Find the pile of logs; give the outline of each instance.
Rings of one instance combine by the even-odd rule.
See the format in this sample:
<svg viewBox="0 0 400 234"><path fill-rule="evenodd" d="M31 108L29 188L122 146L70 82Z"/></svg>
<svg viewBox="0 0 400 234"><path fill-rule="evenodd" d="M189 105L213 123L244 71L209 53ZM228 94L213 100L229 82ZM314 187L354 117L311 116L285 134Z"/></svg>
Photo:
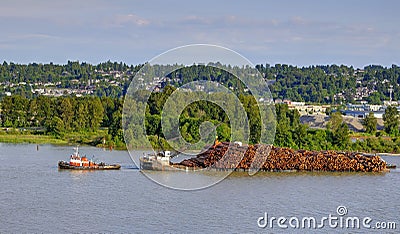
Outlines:
<svg viewBox="0 0 400 234"><path fill-rule="evenodd" d="M259 169L265 171L284 171L288 170L307 171L341 171L364 172L380 172L386 170L386 163L378 156L366 156L359 153L351 152L322 151L295 150L287 148L281 148L268 145L258 145L240 146L231 144L226 141L216 146L210 148L196 157L182 161L178 165L189 167L208 168L213 168L223 170L248 170Z"/></svg>

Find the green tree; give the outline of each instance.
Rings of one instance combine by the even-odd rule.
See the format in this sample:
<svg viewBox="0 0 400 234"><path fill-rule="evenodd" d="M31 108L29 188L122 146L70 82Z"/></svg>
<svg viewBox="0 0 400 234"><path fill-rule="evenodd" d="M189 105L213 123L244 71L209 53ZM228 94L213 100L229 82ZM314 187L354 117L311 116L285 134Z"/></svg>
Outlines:
<svg viewBox="0 0 400 234"><path fill-rule="evenodd" d="M332 139L332 143L342 149L344 149L348 146L349 142L349 137L350 133L347 124L343 122L343 118L340 112L336 112L332 114L331 113L331 118L328 123L327 126L330 131L331 131Z"/></svg>
<svg viewBox="0 0 400 234"><path fill-rule="evenodd" d="M377 121L376 117L375 117L373 112L370 112L365 118L362 122L363 125L365 129L365 132L369 134L375 135L377 128Z"/></svg>
<svg viewBox="0 0 400 234"><path fill-rule="evenodd" d="M112 121L110 126L108 130L108 132L111 136L113 141L119 143L123 142L124 140L124 138L122 128L122 110L118 109L120 110L115 111L112 116Z"/></svg>
<svg viewBox="0 0 400 234"><path fill-rule="evenodd" d="M38 118L37 120L38 111L37 98L30 100L28 112L28 114L31 124L31 126L36 126L36 127L40 125Z"/></svg>
<svg viewBox="0 0 400 234"><path fill-rule="evenodd" d="M328 140L328 131L330 134L330 131L328 130L316 129L310 129L309 131L308 129L307 142L308 144L306 149L315 150L326 150L330 148L331 146L330 142Z"/></svg>
<svg viewBox="0 0 400 234"><path fill-rule="evenodd" d="M293 133L293 137L294 141L298 147L299 149L303 149L307 143L307 125L301 124L300 124L294 129Z"/></svg>
<svg viewBox="0 0 400 234"><path fill-rule="evenodd" d="M306 146L307 140L307 126L300 123L300 115L298 111L294 109L289 110L288 105L284 104L275 104L276 114L276 121L277 119L276 129L275 140L274 144L284 147L302 148Z"/></svg>
<svg viewBox="0 0 400 234"><path fill-rule="evenodd" d="M54 114L54 107L52 101L52 99L46 96L39 96L36 101L37 107L37 119L40 125L41 126L45 126L45 122L50 119Z"/></svg>
<svg viewBox="0 0 400 234"><path fill-rule="evenodd" d="M58 137L59 137L63 136L64 132L64 123L61 118L57 117L58 116L53 116L52 118L47 120L45 124L46 130L47 133L52 134Z"/></svg>
<svg viewBox="0 0 400 234"><path fill-rule="evenodd" d="M386 109L384 114L383 115L384 127L384 131L388 134L393 136L397 136L399 132L399 120L398 111L396 107L392 106L388 106Z"/></svg>
<svg viewBox="0 0 400 234"><path fill-rule="evenodd" d="M340 112L338 111L333 113L332 113L330 117L330 120L328 121L327 128L334 132L338 129L343 122L343 118Z"/></svg>
<svg viewBox="0 0 400 234"><path fill-rule="evenodd" d="M337 145L338 146L342 149L346 149L349 143L349 129L346 123L341 123L337 129L333 132L333 144Z"/></svg>
<svg viewBox="0 0 400 234"><path fill-rule="evenodd" d="M17 96L13 96L13 105L14 111L16 115L16 121L15 126L22 127L28 126L27 125L27 117L26 112L27 114L27 108L29 104L29 100L22 96L16 95Z"/></svg>
<svg viewBox="0 0 400 234"><path fill-rule="evenodd" d="M224 123L223 123L217 127L218 139L221 141L230 141L231 139L231 129L228 124Z"/></svg>
<svg viewBox="0 0 400 234"><path fill-rule="evenodd" d="M74 118L74 112L73 107L71 102L71 98L62 98L60 102L59 103L58 108L59 116L63 122L66 130L70 130L72 126L73 116Z"/></svg>
<svg viewBox="0 0 400 234"><path fill-rule="evenodd" d="M278 104L277 103L276 108L277 123L276 128L275 140L274 144L284 147L290 147L292 144L292 140L290 128L290 120L287 116L288 108L288 106L283 104Z"/></svg>
<svg viewBox="0 0 400 234"><path fill-rule="evenodd" d="M94 97L89 101L88 110L88 125L89 129L93 131L97 131L100 126L101 122L103 118L104 113L104 109L99 97Z"/></svg>
<svg viewBox="0 0 400 234"><path fill-rule="evenodd" d="M367 99L368 103L375 105L380 105L382 101L381 99L381 95L383 94L376 92L372 93Z"/></svg>
<svg viewBox="0 0 400 234"><path fill-rule="evenodd" d="M80 100L79 100L75 107L75 110L73 124L75 130L78 131L82 130L87 128L87 119L88 117L87 102Z"/></svg>
<svg viewBox="0 0 400 234"><path fill-rule="evenodd" d="M146 134L149 135L156 135L160 136L161 134L161 116L159 115L148 115L145 120Z"/></svg>
<svg viewBox="0 0 400 234"><path fill-rule="evenodd" d="M18 95L12 95L14 96L6 97L4 98L2 104L2 114L4 119L3 122L8 124L3 124L8 126L11 123L12 126L17 127L24 127L28 126L27 115L27 111L29 104L29 100L22 96Z"/></svg>
<svg viewBox="0 0 400 234"><path fill-rule="evenodd" d="M13 106L13 101L11 97L7 96L3 98L2 103L2 107L1 105L2 111L2 118L3 126L6 127L11 127L13 124L13 112L12 114Z"/></svg>

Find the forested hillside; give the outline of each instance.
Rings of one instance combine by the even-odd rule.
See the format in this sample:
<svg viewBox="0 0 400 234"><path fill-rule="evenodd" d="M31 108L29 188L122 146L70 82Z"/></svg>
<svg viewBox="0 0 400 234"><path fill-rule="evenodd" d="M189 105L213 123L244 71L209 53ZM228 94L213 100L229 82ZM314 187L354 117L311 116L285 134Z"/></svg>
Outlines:
<svg viewBox="0 0 400 234"><path fill-rule="evenodd" d="M384 100L389 100L389 88L393 86L393 100L400 100L400 67L394 65L387 67L372 65L359 69L342 65L324 65L304 67L298 67L284 64L266 65L261 64L256 66L268 83L274 99L288 99L294 101L303 101L311 103L326 103L330 104L351 103L361 100L365 100L372 104L379 104ZM30 98L38 95L36 89L62 89L66 92L71 89L87 91L82 93L94 96L122 97L125 93L128 86L133 77L143 65L127 65L123 63L109 62L92 65L87 63L75 61L68 61L66 65L51 64L16 64L9 62L4 62L0 66L0 97L4 96L6 92L17 94ZM182 69L167 76L171 84L178 87L180 83L174 82L174 78L193 79L206 77L225 82L230 86L236 87L237 83L232 80L232 76L213 72L211 67L201 66L195 69ZM236 73L246 73L246 68L233 67Z"/></svg>

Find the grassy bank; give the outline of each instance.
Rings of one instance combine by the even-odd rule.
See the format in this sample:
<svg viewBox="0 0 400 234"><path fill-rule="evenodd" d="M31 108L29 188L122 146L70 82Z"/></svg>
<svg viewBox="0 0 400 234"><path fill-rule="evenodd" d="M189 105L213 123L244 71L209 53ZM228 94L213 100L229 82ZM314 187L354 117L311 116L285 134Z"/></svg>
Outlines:
<svg viewBox="0 0 400 234"><path fill-rule="evenodd" d="M66 133L62 136L45 135L44 132L29 130L24 131L12 130L10 131L0 130L0 142L5 143L19 143L42 144L67 145L87 145L118 150L127 150L126 145L122 142L116 143L110 140L107 129L102 129L95 132L80 132ZM377 137L364 134L355 134L350 136L355 141L345 150L352 151L382 154L386 153L393 154L400 154L400 138L392 138L387 136ZM154 137L149 139L152 143L154 149L159 148ZM143 148L139 146L136 146L138 150L147 150L147 148ZM163 144L165 149L168 149L167 145Z"/></svg>
<svg viewBox="0 0 400 234"><path fill-rule="evenodd" d="M0 142L7 143L22 143L43 144L57 144L61 145L64 144L68 144L68 142L64 140L55 138L51 136L42 135L24 134L13 133L9 134L0 134Z"/></svg>
<svg viewBox="0 0 400 234"><path fill-rule="evenodd" d="M94 132L81 132L67 133L62 136L45 135L43 132L37 131L20 131L16 130L10 131L0 131L0 142L5 143L20 143L41 144L45 144L64 145L73 144L88 145L100 147L110 148L120 150L124 150L126 149L125 145L117 145L113 142L108 140L107 130L105 129ZM105 145L104 142L105 139Z"/></svg>

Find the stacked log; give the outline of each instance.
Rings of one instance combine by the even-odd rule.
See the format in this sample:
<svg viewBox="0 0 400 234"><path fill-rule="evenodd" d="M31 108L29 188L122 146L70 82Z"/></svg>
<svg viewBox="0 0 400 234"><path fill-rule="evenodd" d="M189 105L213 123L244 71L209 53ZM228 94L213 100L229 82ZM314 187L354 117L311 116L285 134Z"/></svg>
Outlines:
<svg viewBox="0 0 400 234"><path fill-rule="evenodd" d="M380 172L386 170L386 163L378 156L366 156L355 152L321 151L295 150L287 148L283 148L260 144L256 145L242 146L234 145L227 142L224 142L214 147L214 145L204 152L193 158L185 160L178 164L186 167L213 168L221 170L250 170L259 169L265 171L285 171L289 170L304 171L311 171L364 172Z"/></svg>

